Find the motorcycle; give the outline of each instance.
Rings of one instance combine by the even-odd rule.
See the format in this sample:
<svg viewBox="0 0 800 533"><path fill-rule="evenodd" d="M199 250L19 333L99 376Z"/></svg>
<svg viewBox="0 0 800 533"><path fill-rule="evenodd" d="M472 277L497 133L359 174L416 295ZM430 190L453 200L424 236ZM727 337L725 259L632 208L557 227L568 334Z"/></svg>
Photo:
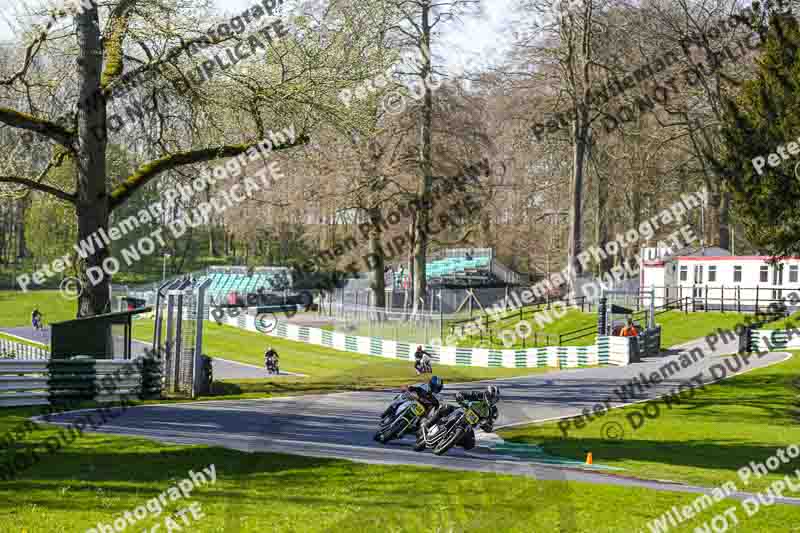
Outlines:
<svg viewBox="0 0 800 533"><path fill-rule="evenodd" d="M378 431L375 433L374 440L383 444L395 439L399 439L408 432L416 431L418 429L420 420L426 413L426 407L420 402L415 394L404 394L405 401L396 408L394 416L383 416L380 422Z"/></svg>
<svg viewBox="0 0 800 533"><path fill-rule="evenodd" d="M418 374L432 373L432 369L431 360L429 356L423 355L419 363L415 364L415 368Z"/></svg>
<svg viewBox="0 0 800 533"><path fill-rule="evenodd" d="M462 403L450 413L439 420L432 426L428 428L422 427L421 432L421 438L415 447L415 451L420 451L430 447L435 455L442 455L455 445L460 443L469 432L474 432L474 428L480 424L482 417L477 411L483 410L479 402Z"/></svg>
<svg viewBox="0 0 800 533"><path fill-rule="evenodd" d="M277 361L273 359L268 359L266 362L266 368L269 374L279 374L279 369Z"/></svg>

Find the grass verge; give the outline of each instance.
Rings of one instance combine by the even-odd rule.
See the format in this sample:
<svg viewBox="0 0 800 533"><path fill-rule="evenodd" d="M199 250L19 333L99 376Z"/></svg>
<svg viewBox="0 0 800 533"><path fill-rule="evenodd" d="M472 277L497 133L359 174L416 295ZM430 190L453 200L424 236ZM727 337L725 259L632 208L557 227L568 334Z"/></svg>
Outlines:
<svg viewBox="0 0 800 533"><path fill-rule="evenodd" d="M206 322L204 326L204 350L206 354L263 367L263 354L267 346L271 346L279 353L281 370L307 375L307 377L283 377L274 379L228 380L218 384L216 391L223 395L241 397L258 397L285 394L334 392L396 387L423 379L414 372L412 361L402 361L340 351L312 344L302 343L242 330L234 327ZM435 365L434 372L448 382L462 382L541 373L556 370L549 368L485 368L461 366ZM137 320L134 324L134 337L145 341L152 338L153 320Z"/></svg>
<svg viewBox="0 0 800 533"><path fill-rule="evenodd" d="M715 487L730 479L743 490L763 489L772 482L800 468L800 459L784 466L775 473L754 480L745 488L736 475L736 470L752 461L763 461L781 448L800 443L800 434L797 375L800 371L800 357L795 355L789 360L696 390L693 396L669 407L661 399L648 403L658 405L658 413L634 429L630 419L640 420L634 413L644 413L644 403L613 410L580 429L570 428L565 439L556 422L505 430L500 433L506 439L516 442L541 444L549 453L582 460L587 450L592 451L595 463L625 468L627 474L653 479L666 479ZM624 432L623 440L611 440L603 437L610 424L619 424Z"/></svg>

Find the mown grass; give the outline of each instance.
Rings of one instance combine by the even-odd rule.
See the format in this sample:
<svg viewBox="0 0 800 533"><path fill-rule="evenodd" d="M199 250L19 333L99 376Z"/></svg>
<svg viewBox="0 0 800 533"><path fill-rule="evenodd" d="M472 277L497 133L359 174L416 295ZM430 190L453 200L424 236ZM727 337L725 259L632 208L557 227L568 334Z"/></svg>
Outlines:
<svg viewBox="0 0 800 533"><path fill-rule="evenodd" d="M40 290L27 292L17 291L0 291L0 327L31 326L31 313L36 307L40 311L46 324L74 319L77 313L77 306L76 301L63 298L57 290Z"/></svg>
<svg viewBox="0 0 800 533"><path fill-rule="evenodd" d="M514 341L513 348L553 345L557 341L559 334L564 334L581 329L587 329L585 336L577 338L573 335L563 337L563 345L582 346L594 344L597 332L591 329L597 325L597 314L570 309L560 317L544 311L537 313L533 317L528 313L523 320L527 322L532 330L549 336L544 339L540 336L536 339L530 334L523 344L523 339L514 334L520 321L517 315L506 316L503 320L489 323L493 331L491 343L487 334L461 337L458 342L458 346L481 346L497 348L511 348L503 343L503 330L508 331L506 338ZM745 315L740 313L705 312L685 313L677 310L673 310L656 315L656 323L662 326L662 347L666 348L704 337L720 328L731 329L736 325L744 322ZM519 331L526 332L527 328L521 326Z"/></svg>
<svg viewBox="0 0 800 533"><path fill-rule="evenodd" d="M206 322L204 326L204 352L210 355L263 367L263 354L269 345L279 353L281 370L307 375L304 377L282 377L273 379L229 380L219 385L217 393L241 397L260 397L265 395L332 392L351 390L366 390L401 386L421 379L413 369L413 361L403 361L340 351L317 345L302 343L242 330L235 327ZM540 373L555 370L547 368L537 369L486 368L443 365L434 365L434 372L448 382L461 382ZM144 319L134 322L134 338L145 341L151 341L153 332L153 321Z"/></svg>
<svg viewBox="0 0 800 533"><path fill-rule="evenodd" d="M794 355L790 360L695 390L694 395L670 407L662 399L647 403L658 405L658 414L652 406L649 411L653 418L644 418L644 422L636 430L629 420L634 419L638 427L640 418L635 413L643 414L645 403L613 410L580 429L570 426L566 438L555 422L500 431L500 435L512 441L541 444L550 453L583 461L586 451L592 451L594 462L626 469L624 473L647 478L667 479L709 486L717 486L730 479L744 490L763 489L771 482L800 468L800 459L783 466L779 472L754 481L748 488L738 482L736 470L752 461L763 461L778 450L792 444L800 444L800 406L798 402L800 365L800 357ZM624 432L622 440L610 440L605 432L615 424Z"/></svg>
<svg viewBox="0 0 800 533"><path fill-rule="evenodd" d="M167 531L164 521L169 514L185 531L202 532L238 531L242 533L327 532L337 531L370 532L466 531L473 532L540 532L617 533L647 530L646 523L672 507L689 504L697 495L602 485L535 480L531 478L405 466L366 465L347 461L265 453L244 453L216 447L159 444L145 439L87 433L53 454L43 453L41 462L22 472L14 481L0 481L0 533L84 531L112 521L146 503L193 472L214 464L217 481L197 488L188 498L170 502L162 514L137 521L128 531L142 531L160 523L159 531ZM771 533L798 531L800 508L791 506L775 506L766 508L743 525L741 530ZM56 434L55 428L41 425L11 449L0 451L0 461L6 461L25 444L35 445ZM0 435L8 432L37 411L30 408L0 409ZM735 502L720 502L672 532L689 532ZM205 517L186 526L175 513L191 502L199 502Z"/></svg>

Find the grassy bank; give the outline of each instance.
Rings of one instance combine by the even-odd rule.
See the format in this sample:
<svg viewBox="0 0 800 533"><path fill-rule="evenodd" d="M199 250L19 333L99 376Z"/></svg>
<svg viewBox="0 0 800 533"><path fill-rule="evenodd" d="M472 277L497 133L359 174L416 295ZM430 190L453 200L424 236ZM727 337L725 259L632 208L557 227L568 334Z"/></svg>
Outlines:
<svg viewBox="0 0 800 533"><path fill-rule="evenodd" d="M740 313L703 312L685 313L676 310L665 312L656 316L656 323L662 326L662 347L670 347L703 337L713 332L718 328L729 329L744 321L745 315ZM540 336L535 340L532 334L523 342L521 338L508 335L515 340L513 348L551 345L557 342L558 336L572 331L586 328L588 334L578 339L564 341L563 345L582 346L595 344L595 332L590 329L597 325L597 314L584 312L577 310L569 310L560 317L544 312L538 313L533 317L527 314L525 320ZM487 335L480 336L476 335L463 337L458 341L458 346L480 346L499 348L506 348L499 333L502 329L513 333L521 321L515 314L497 322L491 322L491 326L494 331L491 343ZM524 332L527 328L519 328ZM542 339L542 334L548 336Z"/></svg>
<svg viewBox="0 0 800 533"><path fill-rule="evenodd" d="M241 380L226 382L219 391L227 394L254 397L277 394L332 392L348 390L362 390L400 386L420 379L414 371L412 361L402 361L335 350L330 348L272 337L256 332L249 332L230 326L206 322L204 329L204 351L209 355L256 365L263 366L263 354L267 346L271 346L280 354L282 370L306 375L306 377L283 377L275 379ZM441 365L436 365L433 371L447 382L460 382L541 373L555 369L532 369L484 368ZM153 320L139 320L134 323L134 338L146 341L152 338Z"/></svg>
<svg viewBox="0 0 800 533"><path fill-rule="evenodd" d="M800 443L800 425L797 418L800 411L798 402L800 365L800 358L796 355L787 361L696 390L694 396L670 407L660 400L653 402L659 406L659 414L634 430L628 418L640 419L634 413L642 413L644 404L613 410L581 429L570 428L565 439L556 422L501 431L505 439L526 443L538 443L553 454L583 460L587 450L592 450L595 462L625 468L625 473L647 478L675 480L714 487L728 480L737 481L736 470L753 460L763 461L779 448ZM784 465L778 472L754 481L749 489L765 487L771 482L800 467L800 459L792 465ZM603 433L615 424L625 433L621 440L611 440Z"/></svg>

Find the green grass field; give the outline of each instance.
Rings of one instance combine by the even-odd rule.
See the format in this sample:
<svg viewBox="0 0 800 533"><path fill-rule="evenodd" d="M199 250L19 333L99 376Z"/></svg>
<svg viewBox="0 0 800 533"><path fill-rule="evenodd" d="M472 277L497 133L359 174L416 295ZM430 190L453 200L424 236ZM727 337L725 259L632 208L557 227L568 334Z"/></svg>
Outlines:
<svg viewBox="0 0 800 533"><path fill-rule="evenodd" d="M728 329L744 321L745 314L725 312L698 312L686 314L680 311L674 310L657 315L656 323L662 326L662 347L669 347L704 337L719 328ZM549 335L551 337L543 339L539 336L535 345L540 346L553 345L552 343L559 335L579 329L596 327L597 317L595 312L590 313L572 309L565 313L563 317L547 322L543 316L540 322L526 314L525 319L535 331ZM515 314L497 322L491 322L491 326L494 331L491 344L485 334L481 337L476 335L463 337L458 341L458 346L478 346L482 342L485 347L506 348L497 332L504 330L514 331L520 320ZM594 332L578 339L565 341L564 345L582 346L594 344L595 340ZM513 348L523 348L523 343L521 338L515 338ZM534 346L533 337L529 337L524 344L528 347Z"/></svg>
<svg viewBox="0 0 800 533"><path fill-rule="evenodd" d="M800 385L800 356L794 355L790 360L711 385L671 408L658 399L659 414L634 430L627 418L631 412L643 413L643 404L613 410L579 430L570 426L566 439L556 422L501 431L503 438L518 442L542 444L548 453L583 460L587 449L592 451L595 463L625 468L625 473L641 477L680 481L708 486L716 486L727 480L735 480L737 469L753 460L764 460L776 450L795 443L800 445L799 403ZM625 436L620 440L604 438L604 425L615 423L622 427ZM752 487L762 488L782 476L773 474L753 482ZM790 473L800 466L800 459L786 466L779 472Z"/></svg>

